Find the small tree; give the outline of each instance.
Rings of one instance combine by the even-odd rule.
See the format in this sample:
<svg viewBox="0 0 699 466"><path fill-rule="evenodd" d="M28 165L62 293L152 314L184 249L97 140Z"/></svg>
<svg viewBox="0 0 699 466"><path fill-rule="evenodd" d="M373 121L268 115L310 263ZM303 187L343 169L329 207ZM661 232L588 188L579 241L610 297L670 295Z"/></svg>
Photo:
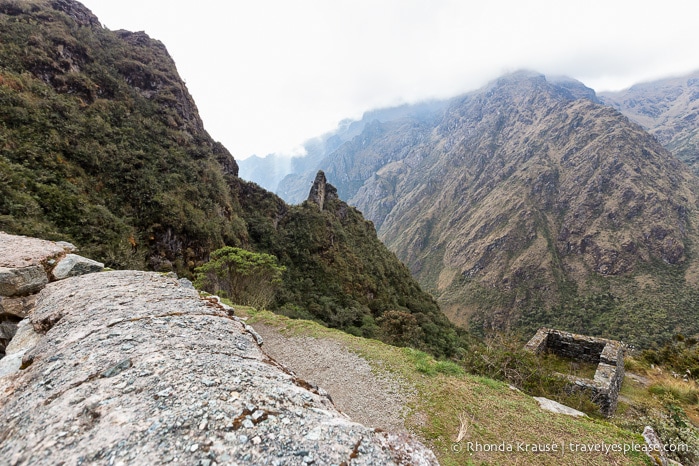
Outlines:
<svg viewBox="0 0 699 466"><path fill-rule="evenodd" d="M417 318L409 312L394 310L385 311L376 321L379 325L383 341L396 346L406 346L421 347L421 339L423 332L419 325Z"/></svg>
<svg viewBox="0 0 699 466"><path fill-rule="evenodd" d="M209 262L195 269L196 275L195 285L199 288L228 298L235 303L250 306L261 309L267 307L274 299L275 294L281 282L281 277L286 268L279 265L276 257L272 255L263 253L256 253L242 249L227 246L212 252Z"/></svg>

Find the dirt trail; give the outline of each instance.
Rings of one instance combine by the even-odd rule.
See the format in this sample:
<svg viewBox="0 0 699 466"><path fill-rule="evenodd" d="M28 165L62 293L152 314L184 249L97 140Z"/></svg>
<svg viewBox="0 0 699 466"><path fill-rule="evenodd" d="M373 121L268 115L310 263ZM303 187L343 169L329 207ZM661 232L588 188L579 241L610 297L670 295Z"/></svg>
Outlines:
<svg viewBox="0 0 699 466"><path fill-rule="evenodd" d="M275 327L255 322L254 328L264 339L263 351L294 372L297 376L326 390L331 396L336 408L355 421L370 427L378 428L397 433L406 431L403 418L407 410L406 404L414 394L401 383L394 374L372 368L367 361L349 350L339 342L327 339L319 339L311 337L291 337L284 335Z"/></svg>

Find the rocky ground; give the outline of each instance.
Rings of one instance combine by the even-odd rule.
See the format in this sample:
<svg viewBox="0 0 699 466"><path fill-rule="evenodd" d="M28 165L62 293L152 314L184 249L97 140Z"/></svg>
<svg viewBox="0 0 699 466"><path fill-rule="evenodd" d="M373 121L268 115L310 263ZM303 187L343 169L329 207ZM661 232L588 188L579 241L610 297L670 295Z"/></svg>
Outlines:
<svg viewBox="0 0 699 466"><path fill-rule="evenodd" d="M353 422L338 412L324 390L285 369L264 353L257 343L257 334L214 299L203 299L186 283L162 274L136 271L89 273L50 283L38 294L33 312L18 325L18 332L8 346L8 359L17 355L21 362L0 377L0 465L47 464L180 464L208 466L260 464L281 465L325 464L348 465L398 464L437 465L434 454L405 432L391 433ZM285 340L267 333L269 349L286 347L289 357L303 344L318 368L333 361L344 374L339 385L358 388L337 392L338 401L351 392L358 397L361 385L382 387L380 391L365 390L364 398L352 398L346 410L354 416L401 427L399 419L390 420L398 400L371 394L398 390L388 380L375 377L365 362L331 342Z"/></svg>
<svg viewBox="0 0 699 466"><path fill-rule="evenodd" d="M366 360L354 353L349 351L339 341L308 337L295 337L286 335L273 326L256 323L253 328L264 337L263 350L278 362L290 369L298 376L323 388L329 393L336 407L355 421L368 426L394 432L406 432L403 416L407 411L409 400L416 394L394 375L371 366Z"/></svg>

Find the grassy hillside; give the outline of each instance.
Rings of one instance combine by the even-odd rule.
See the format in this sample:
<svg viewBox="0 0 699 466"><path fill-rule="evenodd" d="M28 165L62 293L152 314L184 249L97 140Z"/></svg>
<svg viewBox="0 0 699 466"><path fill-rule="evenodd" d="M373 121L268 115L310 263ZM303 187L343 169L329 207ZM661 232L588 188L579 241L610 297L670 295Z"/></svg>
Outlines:
<svg viewBox="0 0 699 466"><path fill-rule="evenodd" d="M266 312L252 312L248 322L253 325L262 323L276 327L286 335L334 340L366 359L377 371L389 371L406 385L404 392L416 394L407 402L410 409L405 421L406 427L430 445L443 465L508 464L567 465L650 464L643 453L581 451L584 445L617 445L630 447L634 444L640 445L644 442L638 431L633 432L597 418L574 418L542 411L534 399L502 382L486 377L467 374L461 367L453 363L435 360L426 354L412 349L395 347L328 329L308 321L292 320ZM494 449L511 447L514 451L468 451L486 445L495 445ZM534 445L551 448L558 444L558 452L533 452ZM530 451L520 451L528 445Z"/></svg>

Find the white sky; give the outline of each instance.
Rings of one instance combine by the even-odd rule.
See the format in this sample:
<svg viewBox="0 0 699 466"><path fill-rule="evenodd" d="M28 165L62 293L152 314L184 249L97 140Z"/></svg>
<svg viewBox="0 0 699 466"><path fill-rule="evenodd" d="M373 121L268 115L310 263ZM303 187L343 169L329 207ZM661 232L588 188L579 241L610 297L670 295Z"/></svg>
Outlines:
<svg viewBox="0 0 699 466"><path fill-rule="evenodd" d="M544 73L572 76L598 91L622 89L640 81L687 73L699 69L699 35L695 0L632 1L626 0L305 0L81 0L110 29L143 30L166 45L199 108L207 130L239 159L270 153L294 153L304 141L332 129L344 118L359 118L365 110L435 97L448 97L476 89L502 74L524 68Z"/></svg>

